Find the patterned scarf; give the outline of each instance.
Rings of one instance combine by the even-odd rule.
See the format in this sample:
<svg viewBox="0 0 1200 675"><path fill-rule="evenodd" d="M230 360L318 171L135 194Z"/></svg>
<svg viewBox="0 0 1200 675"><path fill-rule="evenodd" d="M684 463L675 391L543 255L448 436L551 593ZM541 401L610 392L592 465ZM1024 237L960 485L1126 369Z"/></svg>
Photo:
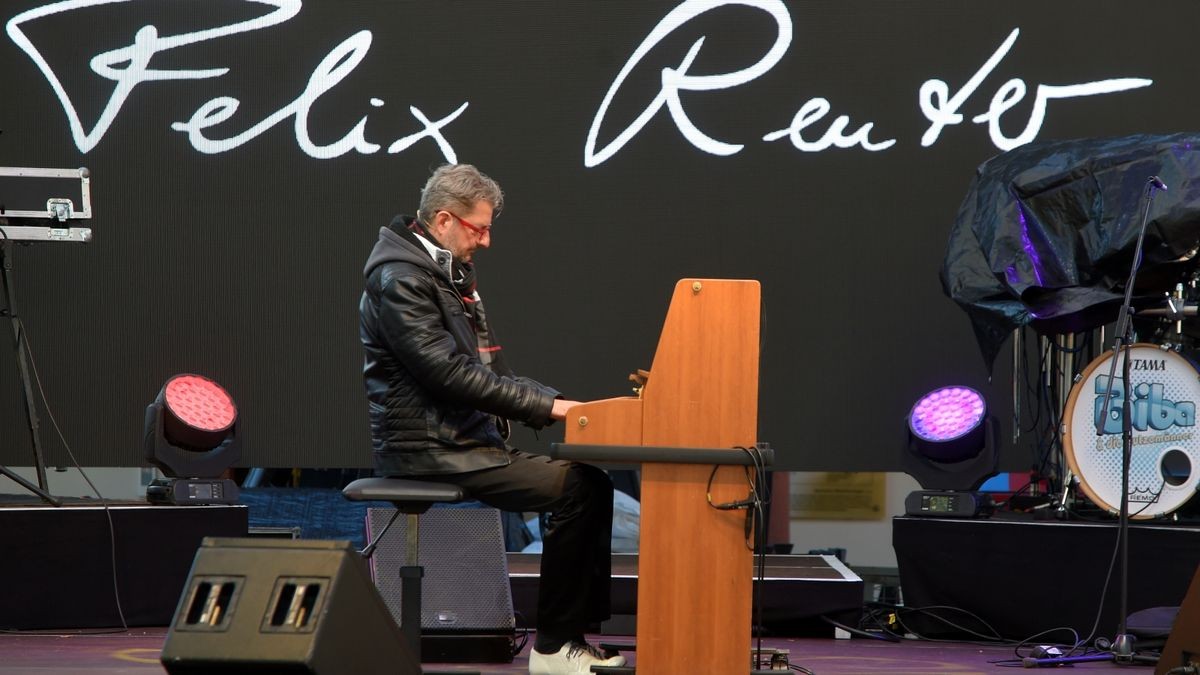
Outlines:
<svg viewBox="0 0 1200 675"><path fill-rule="evenodd" d="M504 358L501 347L496 341L495 336L489 325L483 303L477 288L477 282L474 263L461 261L454 259L451 268L451 281L463 301L477 338L478 355L482 363L498 375L511 377L515 374L508 366ZM405 216L404 221L408 230L427 239L439 248L445 248L416 218L410 219Z"/></svg>

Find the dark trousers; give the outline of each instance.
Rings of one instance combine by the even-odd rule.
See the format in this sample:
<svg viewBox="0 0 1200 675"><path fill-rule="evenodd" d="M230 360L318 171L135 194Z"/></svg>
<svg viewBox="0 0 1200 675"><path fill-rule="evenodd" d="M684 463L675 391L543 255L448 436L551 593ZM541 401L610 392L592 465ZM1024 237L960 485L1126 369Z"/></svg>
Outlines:
<svg viewBox="0 0 1200 675"><path fill-rule="evenodd" d="M590 625L610 618L611 562L611 537L613 513L613 486L607 474L596 467L514 451L510 465L467 473L426 476L429 480L460 485L474 498L490 506L507 511L535 511L549 514L543 542L536 627L540 634L563 640L581 637Z"/></svg>

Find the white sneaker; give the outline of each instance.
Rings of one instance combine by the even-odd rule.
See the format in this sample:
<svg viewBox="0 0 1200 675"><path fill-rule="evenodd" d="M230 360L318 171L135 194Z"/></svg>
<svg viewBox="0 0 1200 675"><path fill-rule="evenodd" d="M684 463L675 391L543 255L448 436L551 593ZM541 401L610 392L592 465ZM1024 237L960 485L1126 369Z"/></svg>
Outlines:
<svg viewBox="0 0 1200 675"><path fill-rule="evenodd" d="M565 644L557 653L545 654L531 649L529 661L529 675L583 675L590 674L592 665L620 667L626 664L626 657L619 655L607 657L597 648L585 642L576 642L572 641Z"/></svg>

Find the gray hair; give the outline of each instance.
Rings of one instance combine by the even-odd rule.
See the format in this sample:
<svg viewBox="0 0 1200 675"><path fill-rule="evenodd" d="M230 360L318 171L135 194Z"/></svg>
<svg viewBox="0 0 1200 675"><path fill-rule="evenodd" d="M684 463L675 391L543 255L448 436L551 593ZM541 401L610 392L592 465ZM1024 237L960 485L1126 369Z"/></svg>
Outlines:
<svg viewBox="0 0 1200 675"><path fill-rule="evenodd" d="M504 195L497 182L479 171L475 166L468 164L447 164L437 168L428 180L422 190L419 208L420 220L427 226L434 213L441 210L450 210L458 206L460 211L470 211L478 201L486 201L492 206L494 215L498 215L503 206Z"/></svg>

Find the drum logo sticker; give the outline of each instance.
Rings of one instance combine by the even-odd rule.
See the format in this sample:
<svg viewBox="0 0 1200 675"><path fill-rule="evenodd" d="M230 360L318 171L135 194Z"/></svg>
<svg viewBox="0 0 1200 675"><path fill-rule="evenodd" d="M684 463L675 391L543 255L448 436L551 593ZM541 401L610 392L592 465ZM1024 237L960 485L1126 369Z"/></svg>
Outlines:
<svg viewBox="0 0 1200 675"><path fill-rule="evenodd" d="M1111 378L1112 392L1108 392L1113 354L1108 352L1092 362L1074 386L1064 413L1063 444L1065 459L1078 480L1078 489L1096 505L1116 515L1126 495L1130 504L1129 518L1143 520L1166 516L1200 491L1200 438L1196 424L1196 402L1200 400L1200 368L1187 357L1158 345L1146 343L1131 345L1129 357L1130 373L1128 380L1118 375ZM1127 420L1132 433L1126 486L1123 428Z"/></svg>
<svg viewBox="0 0 1200 675"><path fill-rule="evenodd" d="M1131 425L1135 431L1165 431L1173 426L1194 427L1196 407L1193 401L1171 401L1165 397L1165 386L1161 383L1140 382L1134 386L1131 404ZM1115 378L1110 401L1102 432L1106 434L1121 434L1123 425L1125 389L1122 379ZM1108 376L1102 375L1095 379L1094 422L1099 426L1104 410L1104 396L1108 388Z"/></svg>

